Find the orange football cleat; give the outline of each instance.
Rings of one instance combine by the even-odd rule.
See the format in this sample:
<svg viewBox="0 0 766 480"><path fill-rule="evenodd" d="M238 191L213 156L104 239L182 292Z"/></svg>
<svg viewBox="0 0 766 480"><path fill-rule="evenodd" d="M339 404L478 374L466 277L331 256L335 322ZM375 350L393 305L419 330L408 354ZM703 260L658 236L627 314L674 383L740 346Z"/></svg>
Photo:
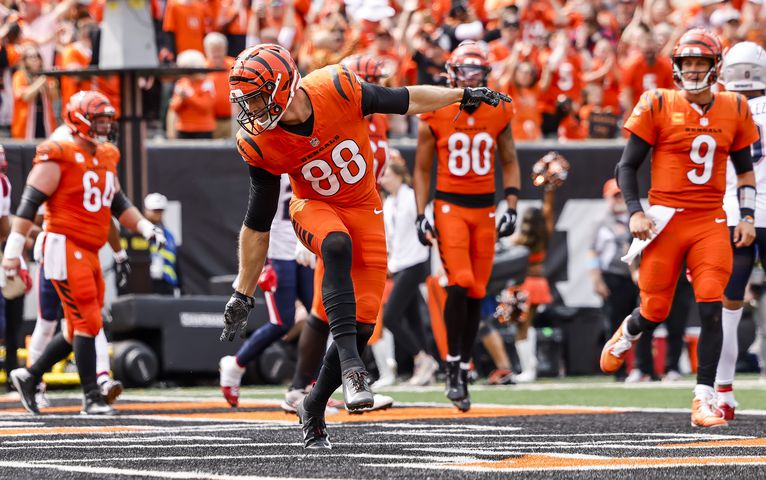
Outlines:
<svg viewBox="0 0 766 480"><path fill-rule="evenodd" d="M727 426L729 422L717 415L715 411L712 407L712 401L704 398L695 398L692 404L691 421L691 425L695 427L714 427Z"/></svg>
<svg viewBox="0 0 766 480"><path fill-rule="evenodd" d="M607 374L611 374L615 372L620 368L624 361L626 353L631 349L633 345L638 339L640 335L631 341L624 337L623 332L623 327L630 317L629 315L623 322L611 338L605 345L602 351L600 359L600 367L602 371Z"/></svg>

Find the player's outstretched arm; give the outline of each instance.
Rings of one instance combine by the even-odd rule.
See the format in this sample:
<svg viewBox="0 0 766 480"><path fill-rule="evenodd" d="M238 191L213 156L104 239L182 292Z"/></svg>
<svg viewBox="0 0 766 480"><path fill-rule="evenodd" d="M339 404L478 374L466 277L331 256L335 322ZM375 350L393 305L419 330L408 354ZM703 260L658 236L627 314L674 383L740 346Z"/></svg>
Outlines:
<svg viewBox="0 0 766 480"><path fill-rule="evenodd" d="M405 87L409 92L409 106L406 113L410 115L434 111L445 106L460 102L461 107L474 106L484 103L494 106L499 105L500 101L511 102L510 97L485 87L471 88L449 88L434 86L419 85Z"/></svg>
<svg viewBox="0 0 766 480"><path fill-rule="evenodd" d="M59 164L53 161L36 163L29 174L21 199L11 226L11 232L8 237L4 251L2 265L7 277L11 278L16 275L21 264L21 258L26 242L27 235L33 226L35 217L40 206L57 189L61 175L61 170Z"/></svg>

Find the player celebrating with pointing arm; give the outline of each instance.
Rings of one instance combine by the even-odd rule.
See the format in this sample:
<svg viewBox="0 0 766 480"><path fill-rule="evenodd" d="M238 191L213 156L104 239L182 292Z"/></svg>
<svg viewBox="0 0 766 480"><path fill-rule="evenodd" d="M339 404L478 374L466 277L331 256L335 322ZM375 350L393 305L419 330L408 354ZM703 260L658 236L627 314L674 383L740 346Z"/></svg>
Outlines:
<svg viewBox="0 0 766 480"><path fill-rule="evenodd" d="M496 236L503 237L513 234L516 220L516 206L520 183L520 174L510 122L513 116L512 106L503 104L495 110L481 104L463 109L453 104L422 115L419 128L414 179L418 215L417 224L419 240L425 245L431 244L440 231L438 247L448 280L444 317L448 342L446 395L462 412L470 409L470 399L467 388L467 374L480 319L480 302L485 296L493 261ZM455 49L446 65L449 81L453 87L485 87L490 69L486 51L478 42L464 41ZM509 207L495 227L495 210L494 155L496 147L502 160L504 193ZM437 181L434 208L435 229L431 226L424 213L430 192L430 177L435 149L438 153Z"/></svg>
<svg viewBox="0 0 766 480"><path fill-rule="evenodd" d="M8 278L15 276L21 266L21 256L27 236L40 205L46 202L42 267L46 278L51 280L63 304L66 327L50 341L32 367L13 370L10 376L25 408L32 413L39 413L35 398L36 388L43 374L73 350L84 395L82 414L114 414L114 409L105 403L97 384L95 337L102 328L102 311L105 287L97 251L106 243L113 215L128 229L139 232L148 240L165 243L163 232L142 216L121 191L116 175L119 151L108 139L113 130L115 110L104 95L93 91L81 91L71 97L63 119L72 131L72 140L49 140L39 144L4 252L2 266Z"/></svg>
<svg viewBox="0 0 766 480"><path fill-rule="evenodd" d="M237 135L238 150L249 166L251 186L249 203L239 241L239 278L236 289L224 311L225 326L221 338L232 340L238 331L244 332L248 315L254 304L253 295L267 252L271 220L278 204L279 174L290 174L294 195L289 208L298 239L324 260L325 269L322 288L323 303L334 342L327 352L315 386L298 407L302 428L306 448L330 448L324 418L325 402L341 384L347 409L356 410L371 406L374 400L360 354L373 330L380 306L386 274L386 247L381 204L372 172L372 155L365 116L374 113L414 114L433 110L452 103L459 103L464 107L487 103L497 106L504 96L485 88L449 89L425 86L391 89L363 82L345 66L334 65L315 71L302 80L293 59L285 49L277 45L264 44L246 49L238 57L230 73L231 100L243 109L237 119L242 128Z"/></svg>
<svg viewBox="0 0 766 480"><path fill-rule="evenodd" d="M631 215L629 224L635 247L644 247L639 276L641 306L630 315L603 348L600 364L605 373L614 373L623 362L627 352L643 332L651 335L654 329L669 313L680 268L684 259L689 269L702 324L698 348L698 369L691 418L692 426L707 427L726 425L726 421L715 414L714 381L722 343L721 313L724 290L732 269L732 251L722 203L726 184L726 164L730 156L736 171L739 203L739 221L732 234L737 247L749 245L754 239L755 182L750 147L759 137L746 98L733 92L713 93L711 87L717 79L722 53L720 41L714 34L702 29L693 29L686 32L675 45L672 56L675 83L680 90L659 89L645 92L624 126L631 134L617 169L618 180ZM646 214L641 207L636 171L652 148L650 203L651 207Z"/></svg>

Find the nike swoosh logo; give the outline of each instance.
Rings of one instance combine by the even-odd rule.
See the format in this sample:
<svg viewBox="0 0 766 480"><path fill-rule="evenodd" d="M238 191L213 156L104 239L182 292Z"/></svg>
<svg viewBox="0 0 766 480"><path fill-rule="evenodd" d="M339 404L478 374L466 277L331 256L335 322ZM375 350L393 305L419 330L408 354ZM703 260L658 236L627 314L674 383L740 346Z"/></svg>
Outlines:
<svg viewBox="0 0 766 480"><path fill-rule="evenodd" d="M383 213L383 210L381 209L374 209L374 214L378 215L379 214Z"/></svg>
<svg viewBox="0 0 766 480"><path fill-rule="evenodd" d="M715 221L717 223L722 223L726 221L728 219L724 218L716 218Z"/></svg>

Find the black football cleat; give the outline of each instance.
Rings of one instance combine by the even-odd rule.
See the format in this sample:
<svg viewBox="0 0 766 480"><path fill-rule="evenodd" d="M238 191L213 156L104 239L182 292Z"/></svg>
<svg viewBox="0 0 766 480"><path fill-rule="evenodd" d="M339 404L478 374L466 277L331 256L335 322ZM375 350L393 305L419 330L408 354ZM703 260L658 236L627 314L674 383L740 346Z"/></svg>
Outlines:
<svg viewBox="0 0 766 480"><path fill-rule="evenodd" d="M462 412L467 412L470 410L471 406L471 401L470 396L469 396L457 401L453 401L452 404Z"/></svg>
<svg viewBox="0 0 766 480"><path fill-rule="evenodd" d="M342 377L342 383L345 407L349 411L356 411L362 409L368 409L374 406L374 395L369 386L367 380L368 373L364 368L354 367L343 372Z"/></svg>
<svg viewBox="0 0 766 480"><path fill-rule="evenodd" d="M102 394L107 405L112 405L123 392L124 390L123 384L120 381L110 378L102 383L99 387L101 394Z"/></svg>
<svg viewBox="0 0 766 480"><path fill-rule="evenodd" d="M118 413L114 408L107 404L101 392L97 390L94 390L84 395L82 408L80 413L83 415L115 415Z"/></svg>
<svg viewBox="0 0 766 480"><path fill-rule="evenodd" d="M466 395L466 388L461 381L461 371L459 361L454 361L450 362L446 362L446 377L445 394L449 400L455 402L463 399Z"/></svg>
<svg viewBox="0 0 766 480"><path fill-rule="evenodd" d="M330 443L325 421L324 416L314 415L306 411L304 405L304 401L300 401L297 405L297 414L302 428L304 445L304 449L317 450L328 450L332 448Z"/></svg>
<svg viewBox="0 0 766 480"><path fill-rule="evenodd" d="M453 402L453 403L460 411L465 412L469 411L471 406L471 400L470 395L468 391L468 376L469 370L461 368L459 374L459 385L462 397L461 399Z"/></svg>
<svg viewBox="0 0 766 480"><path fill-rule="evenodd" d="M29 412L36 415L40 414L36 401L37 386L38 382L26 368L18 368L10 372L10 377L13 385L18 393L19 393L21 402L24 408Z"/></svg>

